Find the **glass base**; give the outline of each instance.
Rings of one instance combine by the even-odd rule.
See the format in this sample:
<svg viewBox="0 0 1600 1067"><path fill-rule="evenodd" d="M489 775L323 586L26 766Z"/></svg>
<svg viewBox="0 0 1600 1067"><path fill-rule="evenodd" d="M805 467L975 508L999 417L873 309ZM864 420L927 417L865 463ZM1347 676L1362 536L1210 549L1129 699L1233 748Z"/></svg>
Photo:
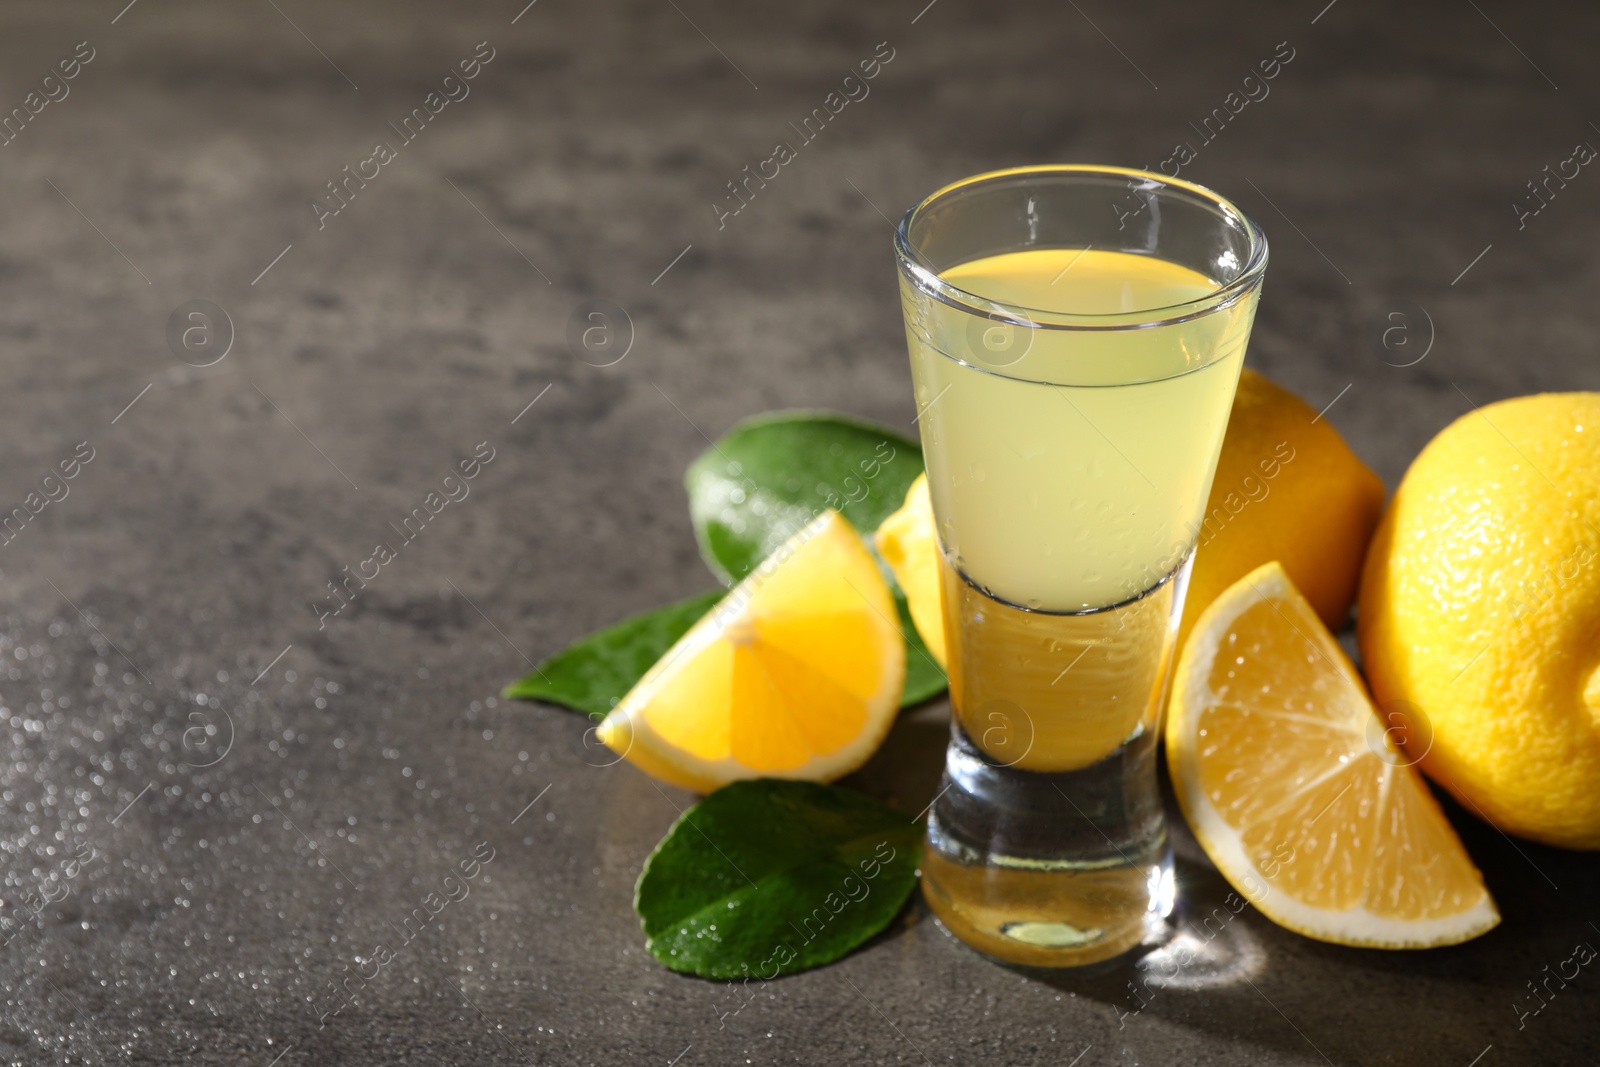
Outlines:
<svg viewBox="0 0 1600 1067"><path fill-rule="evenodd" d="M1155 775L1156 737L1141 729L1109 756L1087 767L1063 772L1033 772L997 764L982 753L957 722L953 724L942 791L930 811L922 868L922 887L930 909L947 929L976 950L1005 962L1040 967L1077 967L1110 959L1146 941L1159 940L1175 900L1171 852Z"/></svg>

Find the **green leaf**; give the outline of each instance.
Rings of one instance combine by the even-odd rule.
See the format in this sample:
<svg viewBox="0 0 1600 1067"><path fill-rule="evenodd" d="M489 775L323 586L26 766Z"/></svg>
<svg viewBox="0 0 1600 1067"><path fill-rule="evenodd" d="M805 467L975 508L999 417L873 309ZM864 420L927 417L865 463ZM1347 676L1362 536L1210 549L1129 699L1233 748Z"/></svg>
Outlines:
<svg viewBox="0 0 1600 1067"><path fill-rule="evenodd" d="M709 978L770 978L834 962L882 930L895 918L915 886L921 827L903 814L850 790L807 782L766 779L729 784L684 813L646 861L634 897L650 952L668 968Z"/></svg>
<svg viewBox="0 0 1600 1067"><path fill-rule="evenodd" d="M746 576L759 562L824 509L834 506L864 535L870 535L886 517L901 507L910 485L924 469L919 443L896 430L828 412L782 412L763 415L739 423L691 464L685 478L692 520L703 556L715 574L730 583Z"/></svg>
<svg viewBox="0 0 1600 1067"><path fill-rule="evenodd" d="M713 606L726 595L726 590L714 590L658 609L633 616L582 639L539 664L536 670L504 689L505 698L543 700L587 713L593 718L603 718L657 660Z"/></svg>
<svg viewBox="0 0 1600 1067"><path fill-rule="evenodd" d="M896 587L894 593L902 631L906 642L906 670L900 705L902 709L928 700L946 689L948 685L947 675L935 662L915 626L903 593Z"/></svg>

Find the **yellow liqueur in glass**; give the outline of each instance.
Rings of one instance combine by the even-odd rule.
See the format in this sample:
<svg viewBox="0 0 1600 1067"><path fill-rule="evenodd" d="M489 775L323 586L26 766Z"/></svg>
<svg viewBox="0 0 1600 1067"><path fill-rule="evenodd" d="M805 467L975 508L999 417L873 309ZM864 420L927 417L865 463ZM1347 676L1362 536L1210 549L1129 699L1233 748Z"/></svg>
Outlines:
<svg viewBox="0 0 1600 1067"><path fill-rule="evenodd" d="M1267 253L1260 231L1227 202L1194 185L1116 168L1051 167L985 174L939 191L905 216L896 238L920 427L939 542L953 719L944 786L931 810L923 868L925 897L939 920L962 940L995 957L1023 964L1069 967L1115 956L1155 933L1173 902L1171 863L1153 758L1188 569L1245 350Z"/></svg>

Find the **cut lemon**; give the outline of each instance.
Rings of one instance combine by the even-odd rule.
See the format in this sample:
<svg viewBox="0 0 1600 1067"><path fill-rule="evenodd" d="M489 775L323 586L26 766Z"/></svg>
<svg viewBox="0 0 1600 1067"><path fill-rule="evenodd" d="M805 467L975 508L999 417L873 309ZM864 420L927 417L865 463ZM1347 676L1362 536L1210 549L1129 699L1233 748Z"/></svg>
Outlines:
<svg viewBox="0 0 1600 1067"><path fill-rule="evenodd" d="M1496 926L1500 916L1479 874L1420 775L1381 723L1351 662L1278 563L1261 566L1230 587L1200 616L1178 665L1166 732L1168 761L1180 805L1200 844L1228 881L1272 921L1308 937L1345 945L1388 948L1420 948L1464 942Z"/></svg>
<svg viewBox="0 0 1600 1067"><path fill-rule="evenodd" d="M883 521L875 534L875 546L895 575L905 596L914 625L934 660L942 668L948 666L942 612L941 584L939 563L941 551L937 541L927 476L924 472L909 487L902 507Z"/></svg>
<svg viewBox="0 0 1600 1067"><path fill-rule="evenodd" d="M597 732L604 743L648 774L691 790L708 792L737 779L770 777L831 781L860 767L880 746L896 715L905 671L905 647L890 589L873 556L848 521L830 509L782 544L667 652L603 720Z"/></svg>

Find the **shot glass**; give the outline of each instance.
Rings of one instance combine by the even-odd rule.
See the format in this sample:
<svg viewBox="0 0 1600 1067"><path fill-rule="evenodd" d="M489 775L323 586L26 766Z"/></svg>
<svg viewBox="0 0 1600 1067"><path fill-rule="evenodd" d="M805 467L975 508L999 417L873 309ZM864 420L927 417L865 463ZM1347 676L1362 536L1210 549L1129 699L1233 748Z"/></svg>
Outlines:
<svg viewBox="0 0 1600 1067"><path fill-rule="evenodd" d="M1227 200L1200 186L1154 173L1102 166L1047 166L983 173L938 190L903 216L894 240L920 429L942 562L942 599L953 717L943 785L928 820L922 887L933 913L957 937L990 956L1031 966L1076 966L1114 957L1158 933L1174 902L1174 880L1156 767L1157 741L1186 583L1267 263L1263 231Z"/></svg>

